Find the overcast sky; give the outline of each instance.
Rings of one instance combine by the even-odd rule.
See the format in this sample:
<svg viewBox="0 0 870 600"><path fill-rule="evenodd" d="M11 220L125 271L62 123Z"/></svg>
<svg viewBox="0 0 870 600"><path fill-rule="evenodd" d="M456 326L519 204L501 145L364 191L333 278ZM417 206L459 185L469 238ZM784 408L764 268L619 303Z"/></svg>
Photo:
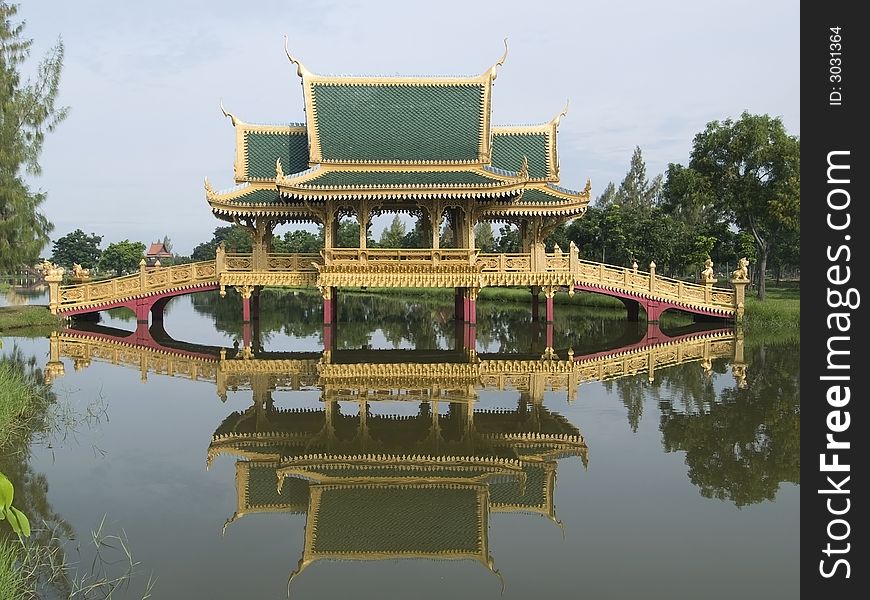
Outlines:
<svg viewBox="0 0 870 600"><path fill-rule="evenodd" d="M799 135L799 1L791 0L758 1L658 0L479 2L449 0L421 3L370 0L365 2L227 1L192 2L157 0L136 3L88 0L23 3L18 15L27 22L25 35L35 39L34 58L41 56L60 35L67 46L59 100L71 108L69 117L46 141L41 162L45 173L33 183L49 195L43 209L55 226L54 239L78 228L105 236L103 244L127 238L147 243L169 235L178 253L187 254L221 224L208 210L202 186L205 175L218 190L233 186L234 130L220 112L219 101L245 121L268 123L304 122L300 81L283 53L283 35L289 36L291 52L315 73L365 75L470 75L482 73L500 57L506 36L511 50L493 88L493 124L546 123L570 100L570 111L559 127L558 150L563 185L579 190L590 177L595 195L624 176L635 145L642 148L650 177L665 170L669 162L687 162L693 136L712 120L738 117L744 110L781 117L789 133Z"/></svg>

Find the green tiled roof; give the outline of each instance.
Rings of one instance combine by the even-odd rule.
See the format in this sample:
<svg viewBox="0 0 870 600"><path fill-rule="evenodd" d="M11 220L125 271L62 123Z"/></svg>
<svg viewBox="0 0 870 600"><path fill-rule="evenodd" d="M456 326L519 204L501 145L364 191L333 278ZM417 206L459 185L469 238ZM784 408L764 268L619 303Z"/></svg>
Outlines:
<svg viewBox="0 0 870 600"><path fill-rule="evenodd" d="M483 131L485 86L481 83L465 83L458 85L436 85L316 84L312 86L313 101L316 114L316 131L322 160L344 162L387 161L478 161L483 136L490 134Z"/></svg>
<svg viewBox="0 0 870 600"><path fill-rule="evenodd" d="M374 552L397 553L435 553L453 551L473 553L480 552L482 538L481 523L478 513L478 497L475 489L428 486L419 488L381 487L376 488L354 487L339 487L323 489L319 502L313 548L314 552L324 554L340 554Z"/></svg>
<svg viewBox="0 0 870 600"><path fill-rule="evenodd" d="M546 133L531 133L508 134L494 134L492 141L492 166L499 168L514 171L519 169L525 156L528 160L529 177L533 179L543 179L548 177L548 154L547 137Z"/></svg>
<svg viewBox="0 0 870 600"><path fill-rule="evenodd" d="M565 198L549 192L550 188L547 186L543 188L529 188L525 190L521 199L520 202L534 204L541 204L559 202L564 202ZM563 193L568 193L577 194L577 192L573 192L569 190L564 190Z"/></svg>
<svg viewBox="0 0 870 600"><path fill-rule="evenodd" d="M273 204L281 201L281 197L276 190L256 188L252 188L251 190L229 201L233 203L258 204Z"/></svg>
<svg viewBox="0 0 870 600"><path fill-rule="evenodd" d="M341 187L356 186L381 187L407 187L426 186L447 187L494 184L499 180L476 173L467 171L432 171L418 172L380 171L332 171L298 185L301 188Z"/></svg>
<svg viewBox="0 0 870 600"><path fill-rule="evenodd" d="M247 169L243 175L243 179L265 179L274 180L276 173L276 161L280 158L284 173L294 173L302 171L308 168L308 138L304 132L292 131L281 132L246 130L244 134Z"/></svg>
<svg viewBox="0 0 870 600"><path fill-rule="evenodd" d="M307 508L308 502L308 482L297 478L286 478L283 483L281 493L277 492L277 481L276 468L272 466L251 466L249 470L249 477L246 498L246 508L251 509L279 505L291 507L301 510Z"/></svg>
<svg viewBox="0 0 870 600"><path fill-rule="evenodd" d="M539 507L543 505L546 499L545 488L547 478L544 467L529 465L525 465L524 470L527 476L524 487L519 480L509 480L493 483L490 487L491 504L496 508L500 505L517 506L525 506L531 508Z"/></svg>

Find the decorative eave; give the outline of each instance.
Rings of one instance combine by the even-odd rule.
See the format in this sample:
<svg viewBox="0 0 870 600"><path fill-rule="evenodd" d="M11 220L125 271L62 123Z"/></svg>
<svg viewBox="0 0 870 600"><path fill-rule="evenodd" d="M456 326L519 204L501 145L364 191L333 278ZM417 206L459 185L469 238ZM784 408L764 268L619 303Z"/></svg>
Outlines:
<svg viewBox="0 0 870 600"><path fill-rule="evenodd" d="M344 165L340 167L331 165L317 165L307 170L293 175L280 174L276 180L277 189L281 196L289 200L315 201L361 199L383 200L441 198L462 199L493 199L518 197L529 181L527 171L510 172L486 166L459 169L444 165L432 165L421 167L391 165L380 167L375 172L370 166L356 165ZM318 180L332 174L345 175L351 177L355 174L369 174L379 171L387 176L391 174L412 174L417 173L429 175L441 173L449 180L448 174L468 174L479 178L484 182L470 183L369 184L319 185Z"/></svg>
<svg viewBox="0 0 870 600"><path fill-rule="evenodd" d="M481 166L491 163L491 97L492 83L496 79L498 67L504 63L507 53L507 39L504 53L496 63L480 75L468 77L331 76L315 74L290 54L285 36L285 51L290 62L296 66L297 74L301 79L308 130L309 142L309 164L360 165L406 165L474 165ZM315 91L316 86L385 87L431 87L442 88L474 86L480 88L477 156L464 160L437 159L433 160L420 160L416 159L402 160L394 159L386 160L340 159L324 157L323 152L319 116Z"/></svg>
<svg viewBox="0 0 870 600"><path fill-rule="evenodd" d="M526 186L522 196L508 203L494 203L481 210L481 218L493 220L512 217L543 216L576 218L586 213L591 197L591 182L588 181L583 191L578 192L549 183L531 183Z"/></svg>
<svg viewBox="0 0 870 600"><path fill-rule="evenodd" d="M274 183L245 183L229 190L215 191L206 179L205 183L206 199L214 215L221 219L230 221L235 217L278 217L284 220L306 222L319 220L319 215L303 204L289 204L278 202L279 194ZM270 203L245 201L246 197L250 198L259 193L273 193L277 201Z"/></svg>

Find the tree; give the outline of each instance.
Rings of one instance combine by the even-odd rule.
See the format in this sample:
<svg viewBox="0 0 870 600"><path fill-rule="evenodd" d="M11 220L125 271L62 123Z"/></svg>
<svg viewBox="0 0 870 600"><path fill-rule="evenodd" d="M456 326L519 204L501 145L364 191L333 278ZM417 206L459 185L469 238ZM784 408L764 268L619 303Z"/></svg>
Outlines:
<svg viewBox="0 0 870 600"><path fill-rule="evenodd" d="M339 221L337 232L336 246L343 248L358 248L360 239L359 223L356 219L344 218Z"/></svg>
<svg viewBox="0 0 870 600"><path fill-rule="evenodd" d="M617 192L616 187L613 182L609 182L602 193L595 200L594 205L601 208L604 208L611 205L616 199Z"/></svg>
<svg viewBox="0 0 870 600"><path fill-rule="evenodd" d="M475 246L476 248L483 252L493 252L495 248L495 240L492 231L492 225L488 222L479 222L474 226Z"/></svg>
<svg viewBox="0 0 870 600"><path fill-rule="evenodd" d="M54 241L51 261L68 269L72 269L74 262L87 269L91 269L97 266L101 253L99 246L103 237L93 234L87 235L80 228Z"/></svg>
<svg viewBox="0 0 870 600"><path fill-rule="evenodd" d="M495 246L495 251L502 253L516 253L521 251L521 242L518 228L506 222L499 230L499 234Z"/></svg>
<svg viewBox="0 0 870 600"><path fill-rule="evenodd" d="M132 242L128 240L124 240L120 242L111 243L102 254L99 261L99 266L101 270L108 271L114 271L117 276L136 270L144 256L145 248L145 244L140 242Z"/></svg>
<svg viewBox="0 0 870 600"><path fill-rule="evenodd" d="M657 175L651 183L647 178L646 167L639 145L634 151L631 160L629 170L621 183L613 201L627 208L635 209L640 208L650 208L656 204L661 193L662 185L662 175Z"/></svg>
<svg viewBox="0 0 870 600"><path fill-rule="evenodd" d="M231 252L252 252L252 243L251 238L245 229L237 225L231 225L229 226L219 227L214 230L212 240L197 245L192 252L191 257L194 261L201 261L214 259L217 246L224 241L225 250Z"/></svg>
<svg viewBox="0 0 870 600"><path fill-rule="evenodd" d="M388 227L384 229L379 240L379 246L386 248L401 248L406 234L406 227L397 213Z"/></svg>
<svg viewBox="0 0 870 600"><path fill-rule="evenodd" d="M280 250L277 238L273 243L275 251L294 253L318 253L323 246L322 229L319 235L303 230L286 231L280 241Z"/></svg>
<svg viewBox="0 0 870 600"><path fill-rule="evenodd" d="M758 298L765 299L765 274L768 259L779 244L793 235L798 226L800 210L800 143L797 137L788 135L780 119L764 115L754 115L744 112L739 120L715 121L708 123L704 131L695 136L689 166L708 179L718 207L740 229L751 233L755 241L758 273Z"/></svg>
<svg viewBox="0 0 870 600"><path fill-rule="evenodd" d="M48 243L52 225L38 209L46 197L44 193L32 191L22 177L24 173L37 175L42 171L38 162L46 133L52 131L67 116L68 108L55 106L63 60L64 48L60 39L48 52L38 66L35 78L22 81L20 69L30 55L32 40L21 38L25 24L13 22L18 10L17 5L0 2L0 271L7 271L23 264L35 262L43 247Z"/></svg>

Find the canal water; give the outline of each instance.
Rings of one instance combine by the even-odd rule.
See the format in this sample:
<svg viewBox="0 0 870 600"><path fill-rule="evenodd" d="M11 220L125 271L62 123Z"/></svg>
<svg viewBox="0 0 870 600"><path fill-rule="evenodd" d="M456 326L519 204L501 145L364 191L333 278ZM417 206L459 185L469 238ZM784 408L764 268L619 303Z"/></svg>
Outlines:
<svg viewBox="0 0 870 600"><path fill-rule="evenodd" d="M16 504L36 524L46 521L63 540L67 558L86 574L93 564L92 530L123 537L137 566L128 587L112 597L140 598L151 576L153 598L490 598L560 597L674 599L799 598L799 457L800 411L798 336L683 326L649 330L605 310L558 306L552 330L531 321L527 306L481 301L473 348L452 321L452 297L403 300L396 296L342 294L332 349L324 353L320 298L310 293L263 294L258 324L245 332L239 298L208 293L174 299L167 307L163 325L145 335L130 314L118 310L47 337L5 337L0 351L48 374L56 401L27 448L4 454L0 467L16 484ZM124 559L122 551L102 548L104 561ZM123 560L105 569L124 572Z"/></svg>

